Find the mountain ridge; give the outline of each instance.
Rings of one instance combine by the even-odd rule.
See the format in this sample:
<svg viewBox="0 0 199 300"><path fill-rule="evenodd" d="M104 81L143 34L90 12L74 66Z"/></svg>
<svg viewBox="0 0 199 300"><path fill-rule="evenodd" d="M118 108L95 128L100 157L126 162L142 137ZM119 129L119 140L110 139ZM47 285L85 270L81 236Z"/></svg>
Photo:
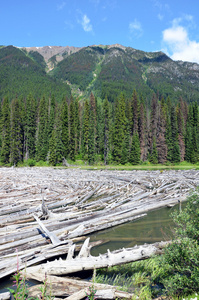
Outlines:
<svg viewBox="0 0 199 300"><path fill-rule="evenodd" d="M129 98L135 88L145 99L151 99L153 92L164 98L170 96L175 101L182 96L187 102L198 101L199 97L199 65L195 63L179 61L174 61L162 51L151 52L147 52L118 44L111 45L93 45L84 47L62 46L26 47L12 47L21 50L26 65L27 58L33 60L29 66L34 64L34 69L40 67L39 72L43 72L43 76L63 85L69 85L75 97L86 98L92 90L97 97L103 98L108 97L109 101L114 101L121 92L123 91ZM0 68L3 63L3 59L1 59L1 53L4 48L12 46L5 46L0 48ZM16 67L23 71L20 64L16 59ZM12 64L8 56L7 61L7 67Z"/></svg>

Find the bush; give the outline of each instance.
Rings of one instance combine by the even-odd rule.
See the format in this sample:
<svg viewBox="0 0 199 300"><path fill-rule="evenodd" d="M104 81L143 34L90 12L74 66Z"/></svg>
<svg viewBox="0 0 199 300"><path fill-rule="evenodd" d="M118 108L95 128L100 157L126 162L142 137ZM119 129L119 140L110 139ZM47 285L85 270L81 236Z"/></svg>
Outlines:
<svg viewBox="0 0 199 300"><path fill-rule="evenodd" d="M177 226L175 230L175 239L166 249L160 260L160 267L165 269L160 278L156 277L155 276L153 284L160 283L163 285L165 293L170 296L174 296L178 297L190 295L195 292L199 293L199 195L197 191L188 198L186 207L182 211L173 213L173 219Z"/></svg>
<svg viewBox="0 0 199 300"><path fill-rule="evenodd" d="M30 167L32 167L36 165L36 161L33 159L28 159L26 162L26 164Z"/></svg>

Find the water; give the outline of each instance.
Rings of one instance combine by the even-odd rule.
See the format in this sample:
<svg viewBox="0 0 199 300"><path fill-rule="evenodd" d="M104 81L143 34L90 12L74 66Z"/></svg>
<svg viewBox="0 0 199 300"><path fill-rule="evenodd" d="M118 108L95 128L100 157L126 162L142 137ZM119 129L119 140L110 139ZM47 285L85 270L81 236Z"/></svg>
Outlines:
<svg viewBox="0 0 199 300"><path fill-rule="evenodd" d="M104 253L108 250L106 249L114 250L119 249L124 247L127 248L146 243L152 243L164 240L168 240L172 238L172 228L175 226L170 215L175 209L179 209L177 204L177 206L170 208L165 207L154 211L148 212L147 216L138 220L134 222L127 223L119 226L96 233L91 235L91 241L106 240L109 241L101 245L93 248L91 252L92 255L96 255ZM12 278L0 279L0 292L6 292L8 287L12 287ZM34 284L34 280L29 282L30 285Z"/></svg>
<svg viewBox="0 0 199 300"><path fill-rule="evenodd" d="M128 223L106 230L91 235L91 241L104 240L108 240L109 241L99 246L93 248L91 252L92 255L96 255L105 253L108 249L112 251L118 249L125 247L125 248L132 247L136 245L140 245L146 243L153 243L172 239L173 233L174 224L172 219L171 214L174 210L179 209L177 204L177 206L170 208L165 207L154 211L148 212L147 216L136 221Z"/></svg>

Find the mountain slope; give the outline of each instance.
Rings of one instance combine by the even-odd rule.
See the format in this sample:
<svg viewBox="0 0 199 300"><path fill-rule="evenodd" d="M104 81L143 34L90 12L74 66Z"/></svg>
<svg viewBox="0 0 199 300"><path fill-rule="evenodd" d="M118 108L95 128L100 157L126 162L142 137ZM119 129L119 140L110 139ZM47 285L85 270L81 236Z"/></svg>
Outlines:
<svg viewBox="0 0 199 300"><path fill-rule="evenodd" d="M13 98L13 94L26 95L31 91L35 97L39 97L43 94L47 94L54 93L59 99L63 95L70 96L70 87L75 96L88 97L91 91L97 96L103 98L108 97L109 101L113 101L123 92L130 98L134 89L135 89L149 102L154 92L163 98L171 97L172 101L176 101L181 97L188 102L193 101L199 101L199 65L195 63L191 63L179 61L174 61L162 52L146 52L116 44L107 46L99 45L95 45L81 48L68 46L64 47L53 46L24 48L20 49L12 46L4 47L0 48L0 96L2 97L9 93Z"/></svg>
<svg viewBox="0 0 199 300"><path fill-rule="evenodd" d="M104 98L106 94L111 102L122 92L125 92L127 96L131 95L134 88L140 92L145 97L150 97L154 92L165 97L171 96L174 100L182 96L186 101L194 101L199 99L199 85L198 81L199 73L199 65L195 64L171 60L167 55L162 52L153 52L149 53L128 47L124 47L120 45L112 45L110 46L92 46L83 48L60 61L50 73L51 76L61 80L69 82L76 85L87 95L93 90L97 96Z"/></svg>
<svg viewBox="0 0 199 300"><path fill-rule="evenodd" d="M39 53L35 52L27 53L17 48L12 46L0 48L0 96L1 98L7 95L11 98L15 97L17 95L27 96L30 92L34 97L40 97L43 95L49 95L53 93L56 97L60 99L64 96L70 97L70 89L68 85L61 82L47 76L45 69L46 64L43 58Z"/></svg>

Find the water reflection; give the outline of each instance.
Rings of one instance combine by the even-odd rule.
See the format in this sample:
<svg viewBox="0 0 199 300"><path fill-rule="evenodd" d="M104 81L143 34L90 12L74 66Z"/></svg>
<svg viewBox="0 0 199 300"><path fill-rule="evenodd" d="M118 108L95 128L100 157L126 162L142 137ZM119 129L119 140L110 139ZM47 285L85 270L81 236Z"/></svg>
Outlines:
<svg viewBox="0 0 199 300"><path fill-rule="evenodd" d="M179 209L178 205L171 208L166 207L154 211L148 212L147 216L134 222L127 223L113 228L96 233L91 236L91 241L104 240L108 240L108 242L92 249L92 255L97 255L100 253L106 253L107 249L114 250L125 247L125 248L146 243L152 243L164 240L168 240L172 238L173 235L172 232L174 225L171 214L174 210Z"/></svg>

